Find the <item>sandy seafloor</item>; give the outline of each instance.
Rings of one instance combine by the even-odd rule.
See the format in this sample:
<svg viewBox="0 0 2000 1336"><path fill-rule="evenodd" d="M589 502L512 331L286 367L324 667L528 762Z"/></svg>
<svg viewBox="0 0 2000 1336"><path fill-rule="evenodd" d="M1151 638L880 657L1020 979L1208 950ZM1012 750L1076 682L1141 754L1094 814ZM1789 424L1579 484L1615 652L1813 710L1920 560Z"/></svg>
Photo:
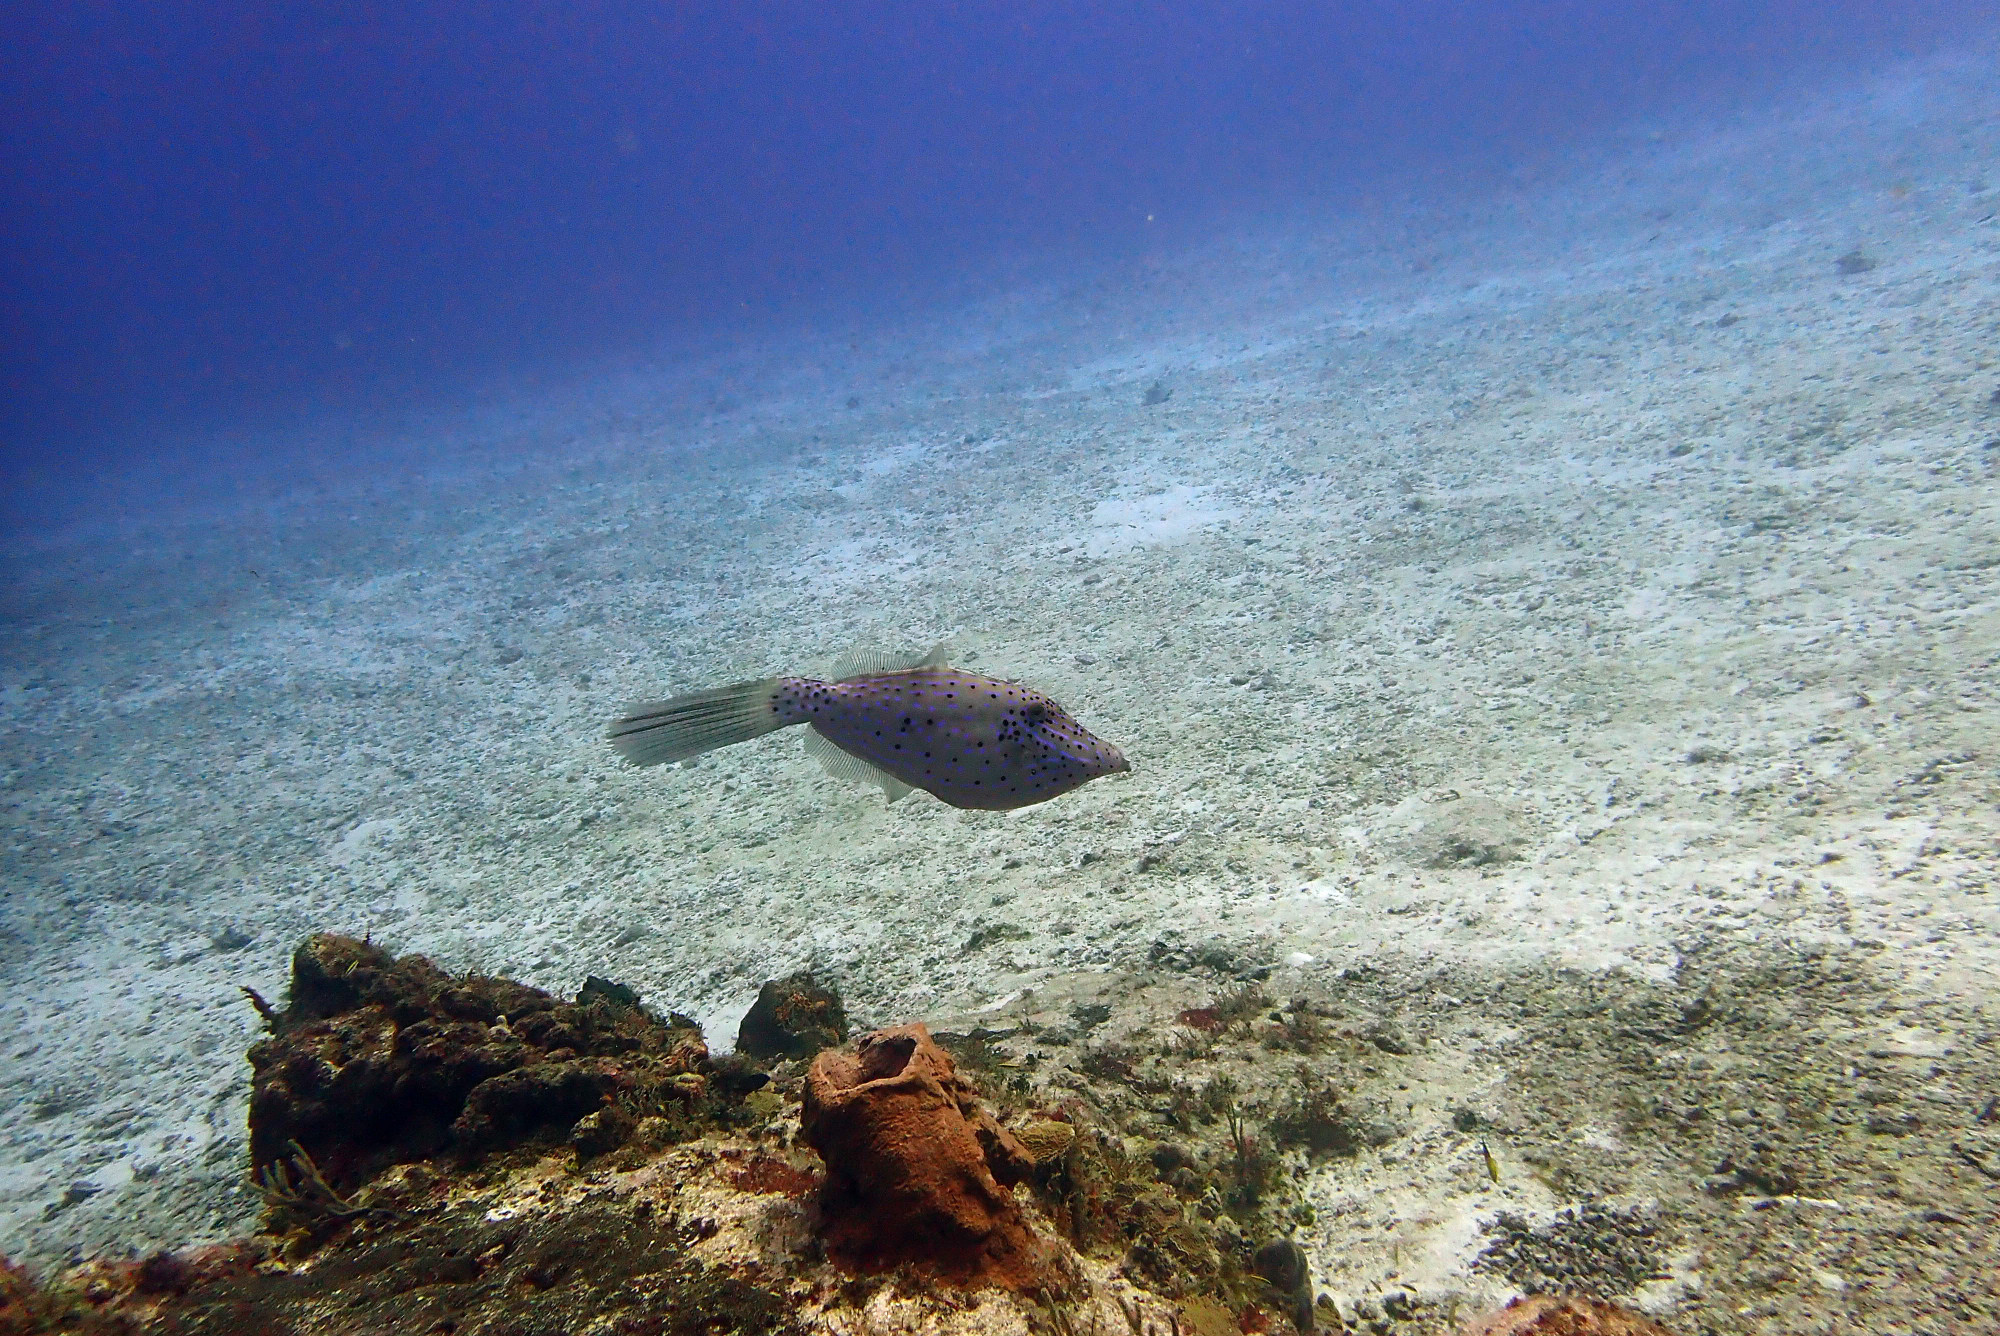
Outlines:
<svg viewBox="0 0 2000 1336"><path fill-rule="evenodd" d="M1742 1127L1796 1106L1740 1086L1802 1074L1878 1087L1921 1133L1891 1138L1904 1183L1839 1172L1766 1205L1770 1299L1730 1301L1749 1329L1802 1329L1854 1297L1868 1258L1836 1225L1943 1203L1923 1230L1975 1223L1984 1182L1947 1144L2000 1158L2000 1127L1978 1123L2000 1027L2000 91L1982 47L1747 106L1639 124L1538 165L1411 184L1348 213L1272 215L1211 241L871 328L798 330L540 403L511 432L426 445L496 462L369 477L329 473L298 494L57 535L16 556L1 689L6 889L0 940L0 1250L33 1258L228 1234L255 1218L242 1176L250 985L278 995L297 939L330 928L561 990L601 973L704 1020L724 1043L761 979L807 964L834 978L863 1022L1026 1013L1047 999L1220 986L1195 957L1269 963L1274 997L1383 979L1420 1051L1401 1071L1403 1135L1386 1147L1302 1169L1315 1218L1300 1231L1327 1292L1493 1287L1467 1270L1482 1212L1562 1206L1559 1177L1476 1172L1449 1110L1514 1107L1516 1140L1590 1147L1634 1201L1672 1194L1689 1169L1645 1154L1596 1113L1597 1049L1536 1049L1541 1094L1517 1103L1521 1026L1482 1014L1481 995L1669 984L1698 957L1774 1008L1755 1072L1667 1035L1681 1095ZM599 730L625 701L770 673L821 671L850 646L919 647L950 632L963 665L1034 682L1130 755L1134 771L1018 814L968 813L830 782L786 733L673 772L622 769ZM1694 1250L1654 1305L1668 1314L1748 1265ZM1819 977L1810 1024L1788 1008L1804 971Z"/></svg>

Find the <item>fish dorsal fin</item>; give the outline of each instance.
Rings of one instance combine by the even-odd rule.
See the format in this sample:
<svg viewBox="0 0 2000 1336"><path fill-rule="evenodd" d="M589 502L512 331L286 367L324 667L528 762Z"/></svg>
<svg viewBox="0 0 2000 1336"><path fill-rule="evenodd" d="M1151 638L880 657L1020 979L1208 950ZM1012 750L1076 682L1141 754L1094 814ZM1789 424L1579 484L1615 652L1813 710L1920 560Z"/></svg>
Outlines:
<svg viewBox="0 0 2000 1336"><path fill-rule="evenodd" d="M852 650L841 656L832 669L832 681L843 681L860 676L905 671L923 667L943 666L947 662L946 651L950 641L946 640L919 654L903 653L887 653L869 650Z"/></svg>
<svg viewBox="0 0 2000 1336"><path fill-rule="evenodd" d="M836 778L877 785L883 790L889 803L893 803L913 792L912 787L877 767L845 751L809 724L806 730L804 745L806 754L819 762L828 774Z"/></svg>

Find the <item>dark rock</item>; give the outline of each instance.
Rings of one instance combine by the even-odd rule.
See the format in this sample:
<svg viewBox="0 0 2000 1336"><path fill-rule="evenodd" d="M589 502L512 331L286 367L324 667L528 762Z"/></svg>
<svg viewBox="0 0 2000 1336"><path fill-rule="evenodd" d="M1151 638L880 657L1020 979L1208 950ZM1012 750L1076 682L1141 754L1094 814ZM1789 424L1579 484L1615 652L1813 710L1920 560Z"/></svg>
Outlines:
<svg viewBox="0 0 2000 1336"><path fill-rule="evenodd" d="M1856 248L1838 258L1835 263L1837 271L1842 275L1851 276L1871 271L1878 267L1879 262L1868 256L1861 249Z"/></svg>
<svg viewBox="0 0 2000 1336"><path fill-rule="evenodd" d="M636 1121L630 1113L615 1105L608 1105L582 1117L572 1126L569 1140L581 1163L620 1148L629 1140L636 1126Z"/></svg>
<svg viewBox="0 0 2000 1336"><path fill-rule="evenodd" d="M395 964L389 953L371 944L332 934L314 934L296 949L293 957L290 1004L285 1016L294 1024L335 1016L360 1006L364 997L387 1002L392 995L381 987L381 976Z"/></svg>
<svg viewBox="0 0 2000 1336"><path fill-rule="evenodd" d="M1027 1292L1049 1281L1050 1256L1017 1205L1010 1188L1032 1178L1034 1156L982 1106L977 1091L919 1023L869 1034L854 1052L822 1052L809 1071L802 1101L802 1131L828 1167L820 1201L822 1229L831 1255L845 1264L874 1272L909 1264L951 1284L975 1287L994 1283Z"/></svg>
<svg viewBox="0 0 2000 1336"><path fill-rule="evenodd" d="M1101 1003L1077 1005L1071 1009L1071 1018L1082 1031L1088 1031L1109 1021L1113 1011L1109 1005Z"/></svg>
<svg viewBox="0 0 2000 1336"><path fill-rule="evenodd" d="M1393 1020L1382 1018L1371 1023L1363 1030L1363 1037L1381 1051L1392 1055L1403 1056L1413 1052L1414 1044L1406 1030Z"/></svg>
<svg viewBox="0 0 2000 1336"><path fill-rule="evenodd" d="M192 1288L195 1280L192 1267L180 1255L162 1249L146 1257L137 1266L134 1273L134 1288L139 1294L154 1295L182 1295Z"/></svg>
<svg viewBox="0 0 2000 1336"><path fill-rule="evenodd" d="M436 1007L446 1015L454 1019L491 1024L500 1020L499 1007L493 999L471 988L452 987L441 991L436 998Z"/></svg>
<svg viewBox="0 0 2000 1336"><path fill-rule="evenodd" d="M1314 1329L1313 1294L1308 1259L1303 1249L1290 1238L1276 1238L1259 1247L1253 1256L1252 1265L1257 1274L1265 1280L1283 1301L1294 1324L1303 1336L1309 1336Z"/></svg>
<svg viewBox="0 0 2000 1336"><path fill-rule="evenodd" d="M615 1007L626 1009L638 1009L640 1005L639 995L631 987L594 975L587 977L576 997L576 1003L580 1006L585 1006L596 1000L601 1000Z"/></svg>
<svg viewBox="0 0 2000 1336"><path fill-rule="evenodd" d="M707 1051L697 1026L663 1021L600 990L573 1004L508 979L449 975L420 955L397 958L368 943L317 933L294 952L290 1006L269 1018L272 1033L248 1052L253 1071L249 1118L253 1174L291 1161L295 1141L335 1189L348 1192L389 1166L445 1154L467 1161L526 1141L560 1142L579 1120L617 1102L642 1110L689 1110L709 1100Z"/></svg>
<svg viewBox="0 0 2000 1336"><path fill-rule="evenodd" d="M728 1097L739 1099L743 1096L763 1088L771 1082L770 1073L757 1069L745 1055L731 1053L711 1060L708 1075L712 1088Z"/></svg>
<svg viewBox="0 0 2000 1336"><path fill-rule="evenodd" d="M805 970L780 979L766 982L740 1026L736 1046L740 1053L763 1059L809 1056L844 1041L847 1035L847 1020L838 994Z"/></svg>
<svg viewBox="0 0 2000 1336"><path fill-rule="evenodd" d="M526 1064L482 1080L467 1092L462 1111L449 1127L455 1145L469 1152L481 1153L528 1141L571 1126L579 1119L631 1090L631 1083L622 1064L614 1059L582 1059Z"/></svg>

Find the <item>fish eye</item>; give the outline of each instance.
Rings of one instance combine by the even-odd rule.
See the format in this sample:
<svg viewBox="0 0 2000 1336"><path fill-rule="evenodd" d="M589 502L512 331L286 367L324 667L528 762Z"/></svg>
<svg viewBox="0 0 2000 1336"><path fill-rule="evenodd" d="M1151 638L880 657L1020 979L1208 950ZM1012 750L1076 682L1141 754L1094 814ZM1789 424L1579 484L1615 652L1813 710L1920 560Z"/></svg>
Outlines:
<svg viewBox="0 0 2000 1336"><path fill-rule="evenodd" d="M1025 720L1032 722L1038 722L1047 718L1049 712L1046 706L1038 702L1028 704L1023 707L1022 716Z"/></svg>

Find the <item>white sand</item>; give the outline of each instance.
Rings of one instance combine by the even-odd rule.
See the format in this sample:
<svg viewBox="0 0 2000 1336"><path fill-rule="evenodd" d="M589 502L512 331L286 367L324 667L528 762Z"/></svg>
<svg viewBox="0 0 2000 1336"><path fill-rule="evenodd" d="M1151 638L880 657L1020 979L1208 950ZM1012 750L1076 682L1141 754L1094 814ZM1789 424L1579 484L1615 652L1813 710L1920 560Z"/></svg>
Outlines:
<svg viewBox="0 0 2000 1336"><path fill-rule="evenodd" d="M241 1230L247 983L277 996L298 937L330 928L561 990L603 973L709 1022L723 1043L760 980L807 963L831 975L866 1022L960 1013L1076 970L1144 970L1158 941L1221 942L1308 980L1366 961L1424 959L1498 971L1541 959L1671 978L1690 933L1886 946L1879 965L1922 996L1990 1003L2000 950L1995 690L2000 598L2000 100L1987 48L1721 119L1631 127L1572 160L1340 216L1269 218L1223 240L877 330L779 339L600 391L471 442L539 462L330 484L302 499L49 545L0 678L7 850L0 1000L0 1250L32 1256ZM963 664L1039 684L1132 758L1134 772L1016 815L969 813L830 783L785 734L672 773L621 769L598 730L624 701L766 673L822 670L849 645L917 646L954 631ZM1326 1168L1308 1195L1434 1214L1406 1276L1460 1276L1478 1226L1415 1137L1406 1167L1373 1159ZM1322 1232L1314 1265L1343 1294L1389 1264ZM1019 934L967 953L972 934L998 924ZM1511 862L1435 866L1485 847Z"/></svg>

